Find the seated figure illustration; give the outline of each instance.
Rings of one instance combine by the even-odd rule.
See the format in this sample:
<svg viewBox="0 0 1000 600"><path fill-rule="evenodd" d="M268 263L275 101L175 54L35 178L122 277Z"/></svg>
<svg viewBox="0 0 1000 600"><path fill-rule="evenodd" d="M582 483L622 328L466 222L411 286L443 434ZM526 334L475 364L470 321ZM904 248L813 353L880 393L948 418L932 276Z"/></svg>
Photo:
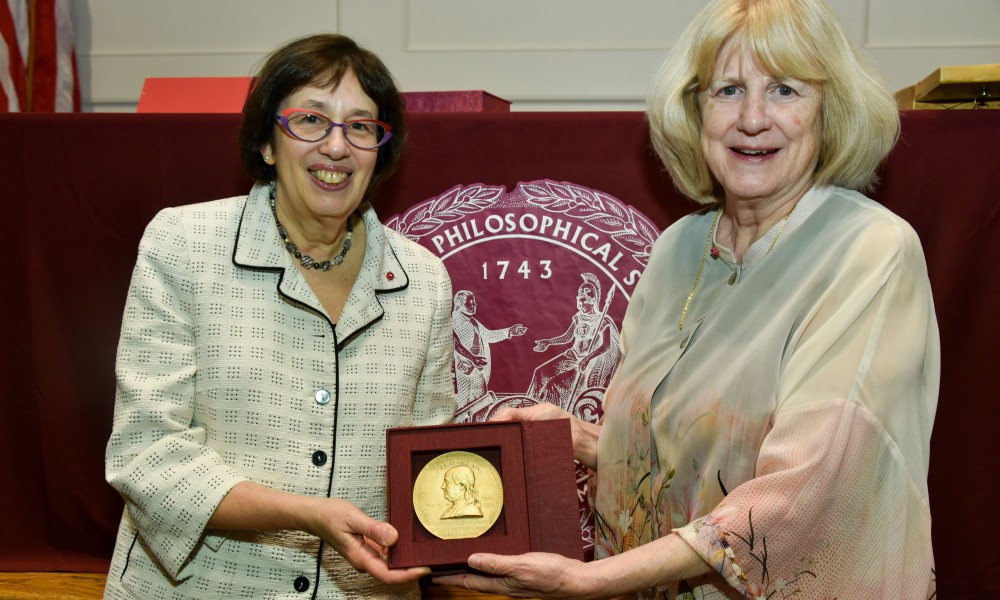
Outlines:
<svg viewBox="0 0 1000 600"><path fill-rule="evenodd" d="M445 519L469 517L483 517L479 496L475 486L475 475L472 469L463 465L458 465L446 471L443 478L442 489L445 499L451 502L451 506L444 511L440 518Z"/></svg>
<svg viewBox="0 0 1000 600"><path fill-rule="evenodd" d="M489 329L474 317L478 307L475 297L471 291L461 290L454 295L452 319L455 347L455 370L459 407L464 407L488 394L488 387L491 371L491 357L490 344L506 340L525 333L528 329L520 324L500 329Z"/></svg>
<svg viewBox="0 0 1000 600"><path fill-rule="evenodd" d="M598 310L601 294L600 284L596 276L591 273L581 273L584 282L578 288L576 299L577 311L565 332L557 337L537 340L533 351L544 352L553 344L570 344L569 348L535 369L526 395L540 402L550 402L572 412L573 405L580 393L594 387L606 388L618 365L620 357L619 332L613 320L607 316L607 305L602 311Z"/></svg>

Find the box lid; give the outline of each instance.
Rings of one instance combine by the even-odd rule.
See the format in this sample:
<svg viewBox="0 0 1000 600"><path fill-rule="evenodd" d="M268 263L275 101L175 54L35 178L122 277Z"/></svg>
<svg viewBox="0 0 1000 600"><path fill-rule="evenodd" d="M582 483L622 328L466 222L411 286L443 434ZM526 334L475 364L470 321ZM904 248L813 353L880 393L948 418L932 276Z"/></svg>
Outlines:
<svg viewBox="0 0 1000 600"><path fill-rule="evenodd" d="M939 68L919 82L913 88L913 99L917 102L972 102L978 99L984 101L1000 99L1000 64L986 64L982 65L951 66Z"/></svg>
<svg viewBox="0 0 1000 600"><path fill-rule="evenodd" d="M151 77L145 79L137 108L138 113L241 113L250 88L251 77Z"/></svg>

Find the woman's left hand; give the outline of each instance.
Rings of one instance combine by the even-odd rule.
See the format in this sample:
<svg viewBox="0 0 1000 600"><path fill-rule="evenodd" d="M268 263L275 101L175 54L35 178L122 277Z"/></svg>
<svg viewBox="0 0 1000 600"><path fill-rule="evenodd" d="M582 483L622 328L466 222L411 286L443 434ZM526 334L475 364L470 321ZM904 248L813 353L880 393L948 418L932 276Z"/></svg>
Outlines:
<svg viewBox="0 0 1000 600"><path fill-rule="evenodd" d="M389 569L386 559L387 548L398 541L398 532L390 524L371 518L349 501L337 498L324 498L300 495L274 489L249 481L243 481L234 486L215 510L208 524L208 529L271 531L292 529L306 532L322 539L359 571L367 573L386 584L392 585L413 581L431 572L429 568Z"/></svg>
<svg viewBox="0 0 1000 600"><path fill-rule="evenodd" d="M549 402L541 402L530 407L520 408L504 407L498 410L490 421L523 421L542 420L566 418L570 419L574 458L592 470L597 470L597 458L596 449L601 426L594 423L589 423Z"/></svg>
<svg viewBox="0 0 1000 600"><path fill-rule="evenodd" d="M600 586L594 584L595 579L589 576L584 563L555 554L535 552L514 556L508 556L492 554L473 554L468 561L469 566L485 574L466 574L435 577L433 582L489 593L524 598L601 598L597 591L603 591Z"/></svg>
<svg viewBox="0 0 1000 600"><path fill-rule="evenodd" d="M326 541L356 569L369 574L384 583L392 585L413 581L430 572L427 567L418 567L407 569L390 569L385 559L388 547L394 545L398 539L398 533L391 525L370 518L352 504L343 500L331 498L323 500L323 509L316 515L319 521L317 534Z"/></svg>

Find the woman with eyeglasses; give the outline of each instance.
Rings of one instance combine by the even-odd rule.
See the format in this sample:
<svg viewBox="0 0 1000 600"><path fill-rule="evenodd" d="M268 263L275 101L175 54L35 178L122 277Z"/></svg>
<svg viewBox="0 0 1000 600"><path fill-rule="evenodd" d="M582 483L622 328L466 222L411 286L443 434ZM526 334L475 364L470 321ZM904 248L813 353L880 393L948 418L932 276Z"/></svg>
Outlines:
<svg viewBox="0 0 1000 600"><path fill-rule="evenodd" d="M445 423L456 409L452 379L451 284L443 264L428 251L381 225L372 204L374 191L397 165L406 137L403 101L388 70L376 56L340 35L317 35L293 41L273 53L262 67L245 105L240 140L243 167L256 182L247 196L162 210L146 229L127 299L117 361L117 390L113 432L107 448L106 479L123 495L125 506L105 593L105 598L261 598L420 597L416 581L427 569L389 570L384 559L386 548L396 542L397 532L386 523L385 430L389 427Z"/></svg>

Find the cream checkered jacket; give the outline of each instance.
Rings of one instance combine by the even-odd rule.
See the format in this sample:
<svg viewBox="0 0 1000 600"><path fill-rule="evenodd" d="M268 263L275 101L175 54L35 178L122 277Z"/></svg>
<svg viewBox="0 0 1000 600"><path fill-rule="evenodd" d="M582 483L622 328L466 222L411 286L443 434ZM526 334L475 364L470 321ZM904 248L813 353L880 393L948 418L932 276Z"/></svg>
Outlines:
<svg viewBox="0 0 1000 600"><path fill-rule="evenodd" d="M362 270L338 322L333 325L281 243L268 203L269 186L255 186L247 196L163 210L145 230L128 295L117 359L117 390L113 432L107 448L106 477L126 501L106 591L107 598L314 598L419 596L415 586L391 590L357 572L319 539L299 532L204 532L209 517L232 486L245 479L294 493L345 498L376 519L386 518L385 428L447 422L455 408L452 374L451 284L442 262L425 249L381 225L370 205L362 211L368 234Z"/></svg>

